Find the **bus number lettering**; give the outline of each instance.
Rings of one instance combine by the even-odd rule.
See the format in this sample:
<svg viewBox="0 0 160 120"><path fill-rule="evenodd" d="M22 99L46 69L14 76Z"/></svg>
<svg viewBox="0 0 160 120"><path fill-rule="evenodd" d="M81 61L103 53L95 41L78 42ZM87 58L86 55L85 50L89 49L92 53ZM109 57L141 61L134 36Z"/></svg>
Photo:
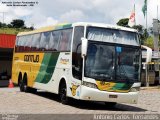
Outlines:
<svg viewBox="0 0 160 120"><path fill-rule="evenodd" d="M24 57L24 61L29 62L39 62L39 55L33 56L35 55L25 55Z"/></svg>

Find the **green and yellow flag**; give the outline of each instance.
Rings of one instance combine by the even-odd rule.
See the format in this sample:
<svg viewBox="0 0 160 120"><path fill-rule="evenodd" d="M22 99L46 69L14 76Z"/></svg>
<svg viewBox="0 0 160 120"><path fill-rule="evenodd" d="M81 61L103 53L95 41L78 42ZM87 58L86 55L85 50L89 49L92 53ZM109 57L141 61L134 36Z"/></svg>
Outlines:
<svg viewBox="0 0 160 120"><path fill-rule="evenodd" d="M142 11L144 15L144 18L147 12L147 0L144 0L144 4L142 8Z"/></svg>

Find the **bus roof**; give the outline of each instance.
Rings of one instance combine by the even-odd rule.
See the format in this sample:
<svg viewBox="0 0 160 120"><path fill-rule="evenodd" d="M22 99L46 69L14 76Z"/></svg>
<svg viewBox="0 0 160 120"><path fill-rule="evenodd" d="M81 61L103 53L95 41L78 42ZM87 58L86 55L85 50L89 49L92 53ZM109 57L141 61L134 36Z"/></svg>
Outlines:
<svg viewBox="0 0 160 120"><path fill-rule="evenodd" d="M107 28L120 30L133 32L137 32L137 30L129 28L119 26L115 25L106 24L102 23L98 23L84 22L78 22L76 23L69 23L59 24L52 26L45 27L31 31L27 32L22 32L18 33L17 37L18 36L21 36L26 35L33 34L37 33L50 31L55 30L69 28L73 26L91 26L96 27Z"/></svg>
<svg viewBox="0 0 160 120"><path fill-rule="evenodd" d="M129 28L115 25L108 24L102 23L86 22L76 22L78 23L74 23L73 26L81 26L79 25L85 26L89 26L98 27L107 28L120 30L134 32L138 32L138 31L132 28Z"/></svg>
<svg viewBox="0 0 160 120"><path fill-rule="evenodd" d="M68 23L64 23L62 24L58 24L53 26L43 27L32 31L26 32L21 32L17 34L17 36L21 36L26 35L33 34L37 33L50 31L55 30L61 29L68 28L72 26L73 25Z"/></svg>

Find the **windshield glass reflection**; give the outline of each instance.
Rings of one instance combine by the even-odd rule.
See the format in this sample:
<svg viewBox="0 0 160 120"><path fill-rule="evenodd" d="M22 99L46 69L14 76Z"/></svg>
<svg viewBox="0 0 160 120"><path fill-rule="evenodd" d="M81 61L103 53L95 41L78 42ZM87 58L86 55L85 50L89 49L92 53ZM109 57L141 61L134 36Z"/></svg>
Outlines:
<svg viewBox="0 0 160 120"><path fill-rule="evenodd" d="M138 81L140 78L139 71L140 73L140 50L137 46L137 48L127 47L118 47L114 45L105 44L101 42L89 42L86 59L85 66L85 76L99 80L108 81L112 81L127 82Z"/></svg>

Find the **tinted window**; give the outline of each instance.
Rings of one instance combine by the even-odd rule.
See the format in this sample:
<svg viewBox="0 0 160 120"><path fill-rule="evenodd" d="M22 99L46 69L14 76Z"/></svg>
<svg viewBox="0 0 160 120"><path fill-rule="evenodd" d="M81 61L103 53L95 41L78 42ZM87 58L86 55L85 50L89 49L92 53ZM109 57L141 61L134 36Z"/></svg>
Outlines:
<svg viewBox="0 0 160 120"><path fill-rule="evenodd" d="M140 74L141 64L140 66L141 60L141 53L139 49L130 47L118 47L122 49L118 52L117 53L117 66L116 64L117 68L116 75L118 80L122 80L121 81L126 79L127 80L136 81L140 80L140 76L139 72ZM116 50L117 52L117 49Z"/></svg>
<svg viewBox="0 0 160 120"><path fill-rule="evenodd" d="M102 80L108 82L110 81L127 82L127 83L132 82L139 81L140 79L140 73L139 75L141 68L141 52L139 47L119 46L121 45L116 46L116 45L107 44L103 42L94 42L89 41L88 46L86 59L85 64L85 69L84 74L86 77L93 78L98 80Z"/></svg>
<svg viewBox="0 0 160 120"><path fill-rule="evenodd" d="M88 31L87 29L88 35L88 39L91 40L105 42L117 43L122 44L133 45L138 46L140 45L137 33L128 31L124 31L115 29L99 28L93 27L88 27Z"/></svg>
<svg viewBox="0 0 160 120"><path fill-rule="evenodd" d="M16 46L18 46L18 42L19 38L17 35L16 40L16 44L15 42Z"/></svg>
<svg viewBox="0 0 160 120"><path fill-rule="evenodd" d="M64 30L61 30L48 32L33 34L34 35L29 35L17 37L16 46L16 51L40 51L38 50L42 51L46 50L59 51L70 51L71 46L72 30L73 29L68 29Z"/></svg>
<svg viewBox="0 0 160 120"><path fill-rule="evenodd" d="M52 48L54 51L58 51L58 48L60 36L60 31L53 31L52 34L53 39L52 40L53 43L51 44L53 45Z"/></svg>
<svg viewBox="0 0 160 120"><path fill-rule="evenodd" d="M72 34L72 29L65 29L67 30L62 30L60 36L59 50L62 51L70 51L70 49L71 43L70 45Z"/></svg>
<svg viewBox="0 0 160 120"><path fill-rule="evenodd" d="M73 77L74 77L81 80L82 74L82 65L81 50L81 38L84 37L84 27L80 26L81 27L75 27L73 42L73 46L72 51L73 52L72 55L72 71Z"/></svg>
<svg viewBox="0 0 160 120"><path fill-rule="evenodd" d="M55 45L54 39L53 32L51 32L49 43L49 50L54 50L54 43Z"/></svg>
<svg viewBox="0 0 160 120"><path fill-rule="evenodd" d="M26 43L26 41L25 36L21 36L20 38L19 36L18 45L18 51L22 52L23 50L24 52L24 47Z"/></svg>
<svg viewBox="0 0 160 120"><path fill-rule="evenodd" d="M26 51L30 51L31 50L32 38L33 35L28 35L24 37L26 38L25 39L26 43L25 41L25 46L24 50Z"/></svg>
<svg viewBox="0 0 160 120"><path fill-rule="evenodd" d="M107 80L110 79L108 80L113 80L115 77L115 69L114 71L115 63L115 47L113 46L105 45L97 43L93 43L89 42L88 49L87 48L87 53L85 65L85 76L90 77L96 79L103 79L103 78Z"/></svg>
<svg viewBox="0 0 160 120"><path fill-rule="evenodd" d="M15 52L18 52L18 45L19 37L17 35L15 46Z"/></svg>
<svg viewBox="0 0 160 120"><path fill-rule="evenodd" d="M40 43L40 39L41 35L39 32L38 34L34 34L33 37L32 44L31 45L31 49L32 51L36 51L39 50Z"/></svg>
<svg viewBox="0 0 160 120"><path fill-rule="evenodd" d="M48 50L49 46L48 46L50 38L51 32L43 32L45 33L41 33L40 47L41 50Z"/></svg>
<svg viewBox="0 0 160 120"><path fill-rule="evenodd" d="M20 36L17 43L18 47L18 51L21 52L23 52L25 50L25 46L27 41L26 38L26 36Z"/></svg>
<svg viewBox="0 0 160 120"><path fill-rule="evenodd" d="M30 35L26 35L28 36L22 36L18 37L18 41L16 42L17 46L17 51L22 52L26 50L28 50L26 51L30 50L30 48L32 40L32 36Z"/></svg>

